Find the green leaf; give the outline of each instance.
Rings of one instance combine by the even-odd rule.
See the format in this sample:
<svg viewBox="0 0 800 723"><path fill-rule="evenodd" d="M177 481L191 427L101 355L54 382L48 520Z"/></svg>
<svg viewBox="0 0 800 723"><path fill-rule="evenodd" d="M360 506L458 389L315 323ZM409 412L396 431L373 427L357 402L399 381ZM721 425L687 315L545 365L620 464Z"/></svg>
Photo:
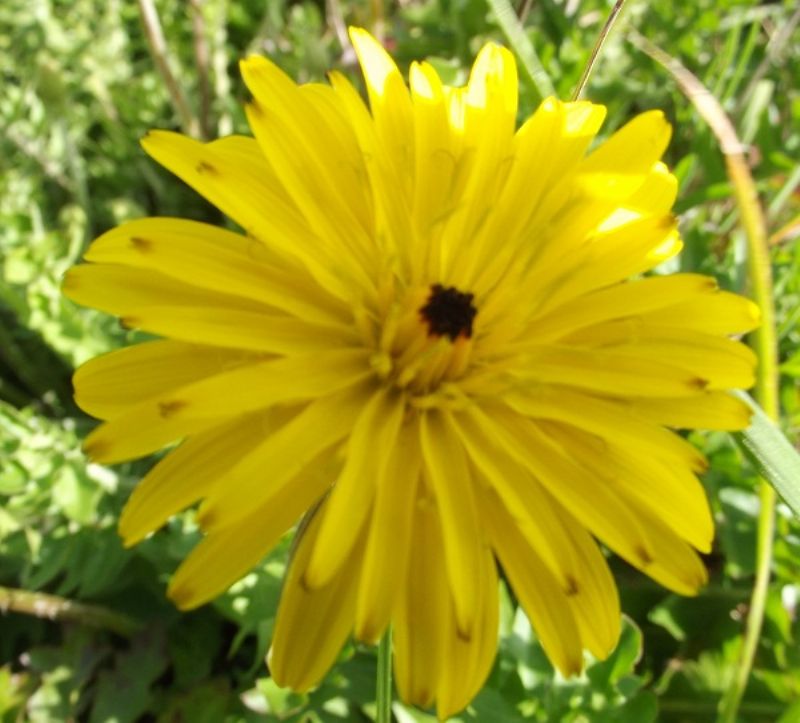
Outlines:
<svg viewBox="0 0 800 723"><path fill-rule="evenodd" d="M627 616L623 616L623 624L620 639L615 649L607 659L598 662L587 669L586 674L597 689L615 685L625 676L632 673L642 653L642 634L636 623Z"/></svg>
<svg viewBox="0 0 800 723"><path fill-rule="evenodd" d="M778 427L749 395L743 392L734 392L754 410L750 426L742 432L736 433L734 437L767 481L772 485L795 514L800 518L800 455Z"/></svg>
<svg viewBox="0 0 800 723"><path fill-rule="evenodd" d="M532 43L509 0L489 0L489 6L495 16L498 24L521 63L522 70L541 99L555 94L555 89L536 52Z"/></svg>

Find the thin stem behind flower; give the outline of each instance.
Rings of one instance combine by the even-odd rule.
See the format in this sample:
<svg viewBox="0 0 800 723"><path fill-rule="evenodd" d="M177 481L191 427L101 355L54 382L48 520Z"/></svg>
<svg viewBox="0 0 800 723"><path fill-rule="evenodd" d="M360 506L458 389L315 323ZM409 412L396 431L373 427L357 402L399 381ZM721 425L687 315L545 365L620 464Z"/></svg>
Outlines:
<svg viewBox="0 0 800 723"><path fill-rule="evenodd" d="M10 611L56 621L72 621L91 627L104 629L125 636L130 636L140 627L137 621L125 615L104 607L76 602L59 596L33 591L0 587L0 612L4 613Z"/></svg>
<svg viewBox="0 0 800 723"><path fill-rule="evenodd" d="M634 32L629 36L634 45L667 69L717 137L734 191L748 245L748 278L753 296L761 311L761 324L753 334L753 345L758 356L756 396L767 415L774 420L779 419L779 411L776 323L766 221L744 153L744 149L731 122L716 99L688 69L642 36ZM742 651L733 683L726 690L720 705L719 723L731 723L735 720L752 668L764 617L772 554L776 495L774 489L762 478L759 491L760 505L757 538L757 567Z"/></svg>
<svg viewBox="0 0 800 723"><path fill-rule="evenodd" d="M189 103L175 76L172 71L166 43L158 13L152 0L137 0L148 43L157 69L163 80L175 111L180 120L181 126L184 132L194 137L198 137L200 130L200 124L192 111Z"/></svg>
<svg viewBox="0 0 800 723"><path fill-rule="evenodd" d="M575 101L579 100L582 93L593 70L600 53L627 0L616 0L615 4L610 13L598 37L579 81L574 91L571 99Z"/></svg>

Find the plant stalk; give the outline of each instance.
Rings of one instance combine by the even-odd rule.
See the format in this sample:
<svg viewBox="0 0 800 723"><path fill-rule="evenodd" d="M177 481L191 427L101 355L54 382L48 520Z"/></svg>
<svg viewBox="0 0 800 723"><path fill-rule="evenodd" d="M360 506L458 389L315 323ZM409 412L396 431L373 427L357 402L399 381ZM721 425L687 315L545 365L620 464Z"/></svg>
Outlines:
<svg viewBox="0 0 800 723"><path fill-rule="evenodd" d="M168 50L161 23L153 0L137 0L148 43L156 67L164 82L174 109L179 118L183 132L195 138L200 137L200 125L193 113L189 103L178 81L171 68Z"/></svg>
<svg viewBox="0 0 800 723"><path fill-rule="evenodd" d="M51 620L76 622L86 626L108 630L122 636L129 637L141 627L138 621L126 615L104 607L76 602L59 596L21 589L0 587L0 613L14 612Z"/></svg>
<svg viewBox="0 0 800 723"><path fill-rule="evenodd" d="M571 100L576 101L580 99L582 93L593 70L600 53L608 37L622 10L626 0L616 0L615 4L610 13L596 41L581 77L573 93Z"/></svg>
<svg viewBox="0 0 800 723"><path fill-rule="evenodd" d="M673 58L638 34L632 33L631 40L640 49L667 69L716 135L725 158L727 172L732 185L747 243L747 276L751 294L761 313L761 323L750 339L758 360L755 395L764 412L774 421L779 420L778 354L771 265L766 221L741 143L730 120L714 97L694 75ZM740 658L735 674L720 703L718 723L734 723L751 673L763 623L769 583L775 525L776 493L765 479L759 481L760 510L758 520L756 573Z"/></svg>
<svg viewBox="0 0 800 723"><path fill-rule="evenodd" d="M376 693L377 710L376 715L376 723L391 723L392 687L392 637L391 626L389 626L380 641L378 651Z"/></svg>

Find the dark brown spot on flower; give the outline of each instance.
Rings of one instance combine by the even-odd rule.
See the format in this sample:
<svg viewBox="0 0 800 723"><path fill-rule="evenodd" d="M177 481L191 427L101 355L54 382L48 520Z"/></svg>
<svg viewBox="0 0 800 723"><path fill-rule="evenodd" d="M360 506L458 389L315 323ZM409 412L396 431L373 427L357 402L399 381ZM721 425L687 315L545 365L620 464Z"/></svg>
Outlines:
<svg viewBox="0 0 800 723"><path fill-rule="evenodd" d="M198 173L203 174L217 175L219 172L215 166L208 162L203 160L198 163L195 168Z"/></svg>
<svg viewBox="0 0 800 723"><path fill-rule="evenodd" d="M643 566L647 566L653 563L654 561L650 554L645 548L641 546L636 546L635 552L640 562Z"/></svg>
<svg viewBox="0 0 800 723"><path fill-rule="evenodd" d="M474 294L462 292L454 287L445 287L440 284L433 284L430 290L430 294L425 304L419 310L420 316L428 325L429 335L438 337L447 336L451 341L455 341L460 335L470 339L473 329L473 322L478 310L473 304Z"/></svg>
<svg viewBox="0 0 800 723"><path fill-rule="evenodd" d="M569 597L577 596L580 590L577 580L571 575L566 575L565 580L566 584L564 592Z"/></svg>
<svg viewBox="0 0 800 723"><path fill-rule="evenodd" d="M96 439L94 440L90 440L84 443L82 448L84 453L89 459L94 460L103 459L111 448L111 444L107 441L100 439Z"/></svg>
<svg viewBox="0 0 800 723"><path fill-rule="evenodd" d="M188 402L180 400L170 400L172 401L160 402L157 404L160 416L165 419L167 419L173 416L188 405Z"/></svg>
<svg viewBox="0 0 800 723"><path fill-rule="evenodd" d="M152 250L153 244L150 240L139 237L130 237L130 243L133 248L138 251L142 253L147 253Z"/></svg>
<svg viewBox="0 0 800 723"><path fill-rule="evenodd" d="M74 290L80 286L74 274L68 271L64 276L62 280L62 290L67 291Z"/></svg>

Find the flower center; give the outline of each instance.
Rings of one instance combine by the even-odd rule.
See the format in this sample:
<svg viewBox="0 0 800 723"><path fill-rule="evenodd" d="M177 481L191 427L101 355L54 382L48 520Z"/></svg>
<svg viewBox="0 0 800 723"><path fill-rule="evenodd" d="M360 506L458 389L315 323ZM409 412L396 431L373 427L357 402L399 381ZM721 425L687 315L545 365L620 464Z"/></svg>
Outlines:
<svg viewBox="0 0 800 723"><path fill-rule="evenodd" d="M372 360L373 368L384 381L407 392L418 407L437 403L434 398L446 392L447 383L462 377L468 369L474 343L473 324L478 311L473 302L474 295L437 283L427 287L418 287L401 292L389 306L382 322L378 349Z"/></svg>
<svg viewBox="0 0 800 723"><path fill-rule="evenodd" d="M473 304L474 294L462 292L453 287L445 287L440 284L433 284L431 288L427 303L419 309L419 314L428 325L430 337L447 336L451 341L455 341L460 335L470 339L472 333L472 326L477 310Z"/></svg>

